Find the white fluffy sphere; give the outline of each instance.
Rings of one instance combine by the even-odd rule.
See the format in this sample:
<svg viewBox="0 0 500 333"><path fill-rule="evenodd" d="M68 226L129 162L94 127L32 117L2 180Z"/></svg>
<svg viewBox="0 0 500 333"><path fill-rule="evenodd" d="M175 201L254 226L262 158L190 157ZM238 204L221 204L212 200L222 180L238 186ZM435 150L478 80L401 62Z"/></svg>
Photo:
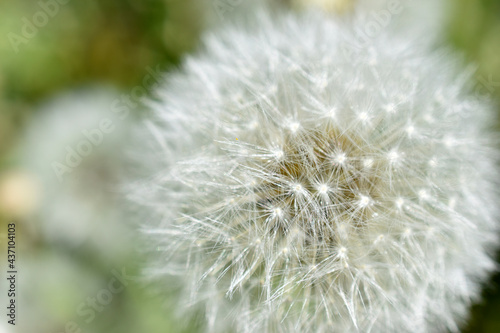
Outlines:
<svg viewBox="0 0 500 333"><path fill-rule="evenodd" d="M208 331L220 332L233 327L239 332L419 332L457 331L471 301L479 295L480 284L495 266L490 254L497 244L497 156L488 127L494 120L489 104L472 94L468 74L457 73L455 61L444 52L427 52L410 43L380 35L361 49L350 43L353 32L320 14L270 16L261 12L254 27L233 27L205 37L205 51L187 60L181 71L171 75L152 103L153 117L143 135L153 139L137 153L150 169L150 180L133 185L132 200L142 205L149 217L144 229L156 246L158 261L149 274L185 291L179 300L186 306L204 304Z"/></svg>

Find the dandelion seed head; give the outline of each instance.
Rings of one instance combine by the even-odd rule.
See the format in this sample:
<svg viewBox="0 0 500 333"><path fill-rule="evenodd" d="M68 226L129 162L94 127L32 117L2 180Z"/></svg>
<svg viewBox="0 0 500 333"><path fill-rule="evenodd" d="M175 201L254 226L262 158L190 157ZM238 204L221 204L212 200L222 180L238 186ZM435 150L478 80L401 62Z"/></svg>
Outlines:
<svg viewBox="0 0 500 333"><path fill-rule="evenodd" d="M360 49L346 42L353 38L353 31L318 13L271 16L259 13L259 27L226 29L205 38L205 51L193 57L157 91L149 157L141 159L151 168L152 179L132 189L131 199L143 206L153 229L166 231L154 234L153 244L161 248L154 278L177 280L182 287L181 310L203 305L208 332L219 332L232 328L239 332L407 332L456 331L471 299L479 296L479 284L494 267L490 251L496 247L497 190L496 151L491 146L492 138L486 128L493 118L489 104L473 97L453 67L455 61L442 52L415 50L411 43L388 39L384 34L369 41L369 47ZM230 96L240 96L237 104ZM439 163L429 163L439 156Z"/></svg>

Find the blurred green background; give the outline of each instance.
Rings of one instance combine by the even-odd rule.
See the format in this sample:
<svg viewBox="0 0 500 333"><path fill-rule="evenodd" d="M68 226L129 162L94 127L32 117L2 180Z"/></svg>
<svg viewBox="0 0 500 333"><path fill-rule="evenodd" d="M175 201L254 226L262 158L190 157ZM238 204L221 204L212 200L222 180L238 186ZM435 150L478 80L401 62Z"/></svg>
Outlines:
<svg viewBox="0 0 500 333"><path fill-rule="evenodd" d="M126 109L132 113L123 119L113 119L116 128L110 135L113 139L95 147L96 152L68 174L63 182L54 178L53 170L46 170L56 158L64 158L68 152L63 148L80 143L82 130L97 125L109 113L108 106L114 102L132 94L137 87L148 89L143 80L155 69L168 70L178 66L183 56L194 50L203 31L224 21L216 10L217 0L103 0L95 1L61 0L56 7L43 8L37 0L0 1L0 222L1 252L4 259L7 224L16 221L18 254L17 263L20 271L18 332L60 333L65 332L193 332L197 330L196 324L180 325L173 315L177 306L164 295L145 287L140 277L141 264L144 260L134 229L127 226L120 214L118 181L126 148L120 146L141 109L134 106ZM468 60L478 65L476 76L482 93L500 101L500 0L451 0L446 19L443 23L446 41ZM500 333L500 275L495 275L485 289L483 301L475 305L464 332ZM109 304L90 313L89 297L104 297L118 271L130 277L123 290L113 294ZM25 27L24 19L39 20L40 26ZM0 324L0 332L11 332L4 318ZM84 116L75 114L85 106L93 110ZM40 11L54 13L45 23ZM97 89L102 92L98 99L91 92ZM77 96L78 101L72 103L70 96ZM5 295L2 281L2 303Z"/></svg>

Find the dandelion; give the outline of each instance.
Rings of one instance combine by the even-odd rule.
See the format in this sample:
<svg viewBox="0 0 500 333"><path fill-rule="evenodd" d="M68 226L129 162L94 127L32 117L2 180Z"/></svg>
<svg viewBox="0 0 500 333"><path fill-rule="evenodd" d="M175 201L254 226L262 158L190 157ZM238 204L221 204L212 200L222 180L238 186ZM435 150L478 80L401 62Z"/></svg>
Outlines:
<svg viewBox="0 0 500 333"><path fill-rule="evenodd" d="M494 118L489 103L469 94L468 74L456 71L456 61L444 52L423 51L411 43L381 35L361 49L349 43L354 30L317 13L271 16L260 12L257 27L234 27L206 36L204 52L188 59L180 72L172 74L151 103L153 115L141 137L142 145L137 155L148 169L149 179L133 185L131 199L141 205L147 217L143 229L155 246L157 262L148 271L149 276L182 290L179 297L180 309L204 307L207 331L270 332L417 332L457 331L470 303L478 297L481 284L495 266L490 254L497 244L497 158L488 129Z"/></svg>
<svg viewBox="0 0 500 333"><path fill-rule="evenodd" d="M124 141L130 121L117 112L116 103L121 98L117 90L96 86L60 93L39 107L37 114L27 126L25 135L17 148L19 176L23 181L14 181L7 194L12 201L16 199L15 192L19 193L18 205L25 208L30 218L25 220L29 228L44 241L73 248L87 244L91 244L93 250L98 249L104 255L112 258L124 256L123 237L116 237L116 230L123 230L119 215L115 208L117 199L113 192L118 182ZM112 125L105 128L106 132L102 132L102 124ZM0 207L2 202L0 195Z"/></svg>

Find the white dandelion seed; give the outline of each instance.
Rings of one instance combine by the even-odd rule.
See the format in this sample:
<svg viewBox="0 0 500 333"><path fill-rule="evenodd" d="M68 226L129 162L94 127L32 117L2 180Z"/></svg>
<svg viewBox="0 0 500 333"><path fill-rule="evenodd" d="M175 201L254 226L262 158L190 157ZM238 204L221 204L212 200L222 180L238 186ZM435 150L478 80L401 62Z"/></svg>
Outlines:
<svg viewBox="0 0 500 333"><path fill-rule="evenodd" d="M154 278L177 281L184 293L178 298L185 308L204 305L207 331L221 332L234 327L239 332L430 332L456 331L472 300L479 296L480 284L495 266L490 254L496 245L497 192L496 151L487 128L493 117L489 104L471 97L463 77L452 69L455 61L442 52L426 53L396 39L390 40L383 36L371 40L368 48L344 50L353 32L320 14L280 15L272 18L260 12L258 28L235 27L206 37L204 52L189 59L181 72L172 74L167 84L158 90L148 147L139 149L144 165L150 168L151 180L132 186L131 199L143 207L149 223L145 229L153 238L159 261L148 273ZM361 125L359 115L367 111L371 119ZM437 101L435 92L439 90L448 98ZM388 112L387 105L397 106L397 112ZM322 89L316 83L328 78ZM438 157L440 162L431 166L429 162ZM449 146L447 138L458 138ZM230 98L241 95L239 103Z"/></svg>

